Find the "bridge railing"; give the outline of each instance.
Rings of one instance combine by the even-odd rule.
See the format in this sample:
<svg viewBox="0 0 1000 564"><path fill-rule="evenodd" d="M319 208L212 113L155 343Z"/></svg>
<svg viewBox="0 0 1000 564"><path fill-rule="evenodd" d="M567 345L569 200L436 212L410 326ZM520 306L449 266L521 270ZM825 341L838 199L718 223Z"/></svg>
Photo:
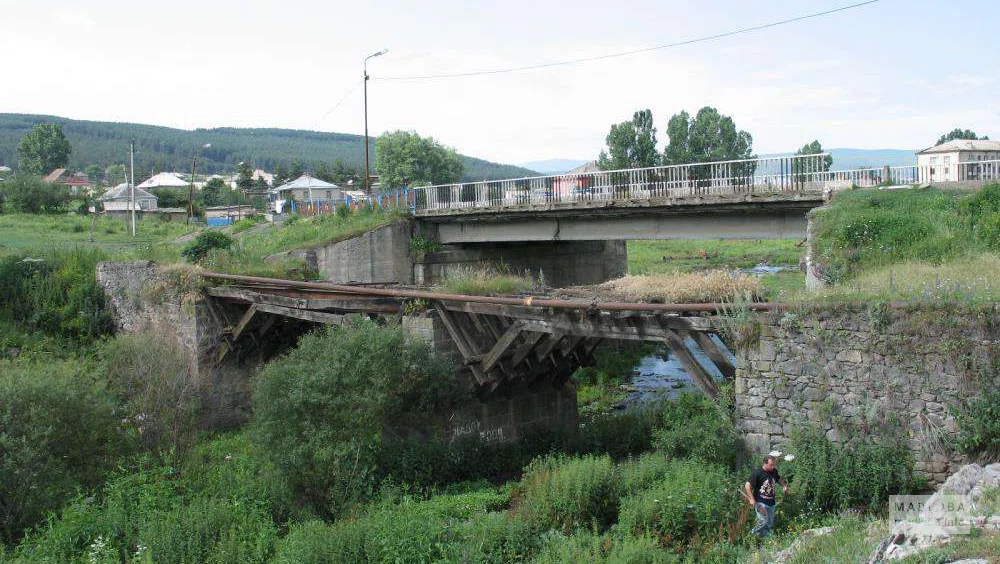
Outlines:
<svg viewBox="0 0 1000 564"><path fill-rule="evenodd" d="M825 154L749 159L533 177L429 186L414 189L416 210L465 209L497 207L543 205L555 202L629 200L679 197L690 195L729 195L759 193L822 191L825 187L822 175Z"/></svg>

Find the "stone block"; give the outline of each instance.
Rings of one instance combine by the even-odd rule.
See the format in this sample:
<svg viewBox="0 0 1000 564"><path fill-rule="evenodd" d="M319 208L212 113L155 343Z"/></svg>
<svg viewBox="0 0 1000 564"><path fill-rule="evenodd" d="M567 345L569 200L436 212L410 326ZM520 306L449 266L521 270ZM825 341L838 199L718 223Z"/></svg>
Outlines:
<svg viewBox="0 0 1000 564"><path fill-rule="evenodd" d="M847 362L857 364L861 363L863 361L862 354L859 350L851 349L839 351L836 355L836 360L843 362Z"/></svg>

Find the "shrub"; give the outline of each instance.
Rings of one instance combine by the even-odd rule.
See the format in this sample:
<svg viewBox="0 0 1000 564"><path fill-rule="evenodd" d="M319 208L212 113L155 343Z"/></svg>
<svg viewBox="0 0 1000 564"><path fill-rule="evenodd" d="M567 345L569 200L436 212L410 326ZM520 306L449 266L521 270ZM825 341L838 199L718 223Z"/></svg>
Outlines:
<svg viewBox="0 0 1000 564"><path fill-rule="evenodd" d="M229 249L233 243L233 239L221 231L213 230L206 230L199 233L197 237L182 250L181 255L190 262L195 263L201 261L208 253L211 249Z"/></svg>
<svg viewBox="0 0 1000 564"><path fill-rule="evenodd" d="M194 374L189 369L186 356L175 338L158 332L145 332L119 335L105 344L101 351L104 371L114 389L122 399L128 428L144 447L153 452L172 450L179 455L195 440L198 428L199 392Z"/></svg>
<svg viewBox="0 0 1000 564"><path fill-rule="evenodd" d="M374 492L378 472L377 461L384 431L391 426L398 428L416 426L427 417L442 413L455 402L454 369L425 343L407 338L400 326L380 327L367 320L361 320L348 327L322 329L302 338L298 347L289 354L269 364L254 383L252 427L257 449L269 457L289 483L295 496L324 514L337 515Z"/></svg>
<svg viewBox="0 0 1000 564"><path fill-rule="evenodd" d="M46 513L59 507L80 489L96 485L117 454L120 446L111 398L92 375L72 362L22 363L0 360L0 501L0 534L6 543L19 539L24 528L38 523Z"/></svg>
<svg viewBox="0 0 1000 564"><path fill-rule="evenodd" d="M506 514L492 512L473 515L472 518L458 525L456 532L460 540L452 543L446 548L449 561L473 564L502 564L526 561L538 551L540 540L536 530L529 522Z"/></svg>
<svg viewBox="0 0 1000 564"><path fill-rule="evenodd" d="M58 184L44 182L40 177L19 174L4 183L4 191L11 207L17 211L34 214L45 212L50 213L60 211L70 201L68 187Z"/></svg>
<svg viewBox="0 0 1000 564"><path fill-rule="evenodd" d="M649 451L652 447L653 439L653 430L658 420L658 416L653 409L632 409L624 412L595 415L582 425L579 438L581 452L599 455L606 454L616 460L622 459Z"/></svg>
<svg viewBox="0 0 1000 564"><path fill-rule="evenodd" d="M727 530L726 524L734 520L739 504L736 478L725 468L719 465L690 460L679 460L672 462L662 478L652 486L622 500L619 525L623 531L639 536L648 535L659 540L665 546L684 546L697 537L703 542L709 539L720 539Z"/></svg>
<svg viewBox="0 0 1000 564"><path fill-rule="evenodd" d="M537 459L530 464L517 488L516 494L518 514L545 529L558 529L567 533L579 527L596 527L602 529L611 525L617 518L619 492L612 460L606 456L596 457L588 455L580 458L570 458L563 456L554 456Z"/></svg>
<svg viewBox="0 0 1000 564"><path fill-rule="evenodd" d="M704 395L692 393L684 393L675 402L664 402L661 426L654 430L654 445L657 450L675 458L695 457L704 461L732 466L735 460L738 449L737 435L729 417L722 409Z"/></svg>
<svg viewBox="0 0 1000 564"><path fill-rule="evenodd" d="M15 321L22 323L30 329L69 337L81 343L89 343L113 332L113 320L107 308L104 293L96 281L96 263L105 258L101 251L77 247L70 249L51 249L37 254L11 255L0 259L0 309L7 311Z"/></svg>
<svg viewBox="0 0 1000 564"><path fill-rule="evenodd" d="M1000 456L1000 390L988 390L978 397L969 400L964 411L960 412L957 417L957 421L959 429L958 440L958 446L961 451L970 456L981 457L987 460L997 460Z"/></svg>
<svg viewBox="0 0 1000 564"><path fill-rule="evenodd" d="M913 460L904 442L893 438L878 440L867 438L856 440L845 446L834 444L825 437L821 430L813 428L800 428L792 434L792 451L796 456L795 463L785 472L791 478L790 488L794 495L789 504L791 513L816 514L860 506L877 506L886 501L889 495L907 493L914 488Z"/></svg>
<svg viewBox="0 0 1000 564"><path fill-rule="evenodd" d="M668 472L672 469L672 462L669 456L660 452L644 454L637 458L625 461L618 466L618 470L622 495L634 494L646 489L658 481Z"/></svg>
<svg viewBox="0 0 1000 564"><path fill-rule="evenodd" d="M293 525L287 535L277 543L275 554L271 562L275 564L362 564L371 561L366 557L365 542L371 537L366 523L352 519L342 520L331 526L321 521L310 521L300 524Z"/></svg>
<svg viewBox="0 0 1000 564"><path fill-rule="evenodd" d="M669 564L681 562L677 556L659 547L655 539L647 537L635 537L627 536L620 538L605 535L603 536L587 532L581 532L572 536L554 535L549 537L543 549L533 563L538 564L558 564L570 562L581 562L611 564Z"/></svg>

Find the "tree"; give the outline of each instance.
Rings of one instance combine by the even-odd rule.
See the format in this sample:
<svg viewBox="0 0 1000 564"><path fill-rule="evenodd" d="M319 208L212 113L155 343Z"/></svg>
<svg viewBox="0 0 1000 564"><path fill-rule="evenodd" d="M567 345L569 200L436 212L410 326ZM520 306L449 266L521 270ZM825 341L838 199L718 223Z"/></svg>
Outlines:
<svg viewBox="0 0 1000 564"><path fill-rule="evenodd" d="M941 136L935 145L940 145L949 141L958 139L963 140L989 140L988 136L979 137L976 133L968 129L963 130L958 127L950 132Z"/></svg>
<svg viewBox="0 0 1000 564"><path fill-rule="evenodd" d="M111 165L105 169L105 176L109 185L112 186L116 186L122 183L126 182L126 171L124 165Z"/></svg>
<svg viewBox="0 0 1000 564"><path fill-rule="evenodd" d="M463 165L454 149L443 146L431 137L424 138L412 131L400 131L383 133L375 141L375 167L380 177L381 186L385 189L399 188L408 183L412 185L416 183L445 184L456 182L462 177Z"/></svg>
<svg viewBox="0 0 1000 564"><path fill-rule="evenodd" d="M103 179L104 171L100 165L90 164L85 169L85 173L89 181L93 183L98 183Z"/></svg>
<svg viewBox="0 0 1000 564"><path fill-rule="evenodd" d="M18 147L19 161L19 172L25 174L46 174L57 168L65 167L68 162L71 146L58 124L50 123L39 123L29 133L22 138Z"/></svg>
<svg viewBox="0 0 1000 564"><path fill-rule="evenodd" d="M285 183L289 180L288 172L283 163L279 163L275 165L273 175L273 186L276 187L280 186Z"/></svg>
<svg viewBox="0 0 1000 564"><path fill-rule="evenodd" d="M805 163L801 163L801 159L796 159L793 165L793 173L797 174L809 172L825 172L829 171L833 161L832 155L825 155L820 161L818 167L806 167ZM795 153L797 156L806 155L817 155L823 153L823 149L818 139L805 145Z"/></svg>
<svg viewBox="0 0 1000 564"><path fill-rule="evenodd" d="M653 125L653 118L650 109L635 112L631 121L627 121L612 125L609 133L606 138L607 150L602 150L598 159L598 166L603 170L618 170L623 169L652 167L660 164L661 158L656 147L656 129Z"/></svg>
<svg viewBox="0 0 1000 564"><path fill-rule="evenodd" d="M237 179L236 184L238 189L244 192L246 192L252 188L253 184L253 177L254 171L248 162L242 161L237 166Z"/></svg>
<svg viewBox="0 0 1000 564"><path fill-rule="evenodd" d="M43 182L38 176L19 174L5 184L6 193L11 205L15 210L25 213L57 212L62 210L69 200L68 188L64 185Z"/></svg>
<svg viewBox="0 0 1000 564"><path fill-rule="evenodd" d="M731 117L722 115L714 108L706 106L702 108L692 120L686 111L673 115L668 124L669 143L664 153L664 164L683 164L755 158L752 152L752 136L745 131L737 130Z"/></svg>
<svg viewBox="0 0 1000 564"><path fill-rule="evenodd" d="M224 181L219 178L212 178L206 182L199 193L199 198L204 207L217 206L225 204L227 199L226 196L229 191L229 187Z"/></svg>

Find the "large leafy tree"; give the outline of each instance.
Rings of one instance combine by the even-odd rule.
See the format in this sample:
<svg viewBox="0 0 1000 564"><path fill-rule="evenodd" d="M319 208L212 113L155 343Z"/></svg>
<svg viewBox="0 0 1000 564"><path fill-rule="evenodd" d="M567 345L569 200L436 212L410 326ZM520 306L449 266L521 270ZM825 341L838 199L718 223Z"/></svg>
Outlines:
<svg viewBox="0 0 1000 564"><path fill-rule="evenodd" d="M979 137L976 133L968 129L962 130L961 128L957 128L941 136L935 145L940 145L949 141L958 139L963 140L989 140L988 136Z"/></svg>
<svg viewBox="0 0 1000 564"><path fill-rule="evenodd" d="M20 173L41 175L50 172L56 168L65 167L68 162L71 149L70 144L59 125L52 123L39 123L21 139L18 149Z"/></svg>
<svg viewBox="0 0 1000 564"><path fill-rule="evenodd" d="M598 160L598 166L603 170L618 170L622 169L652 167L660 164L661 158L656 147L656 129L653 124L653 118L650 109L636 111L631 120L612 125L609 133L606 138L607 149L601 151Z"/></svg>
<svg viewBox="0 0 1000 564"><path fill-rule="evenodd" d="M833 156L828 154L820 159L818 168L810 167L806 167L797 160L793 167L796 173L801 172L828 172L833 162ZM798 156L807 155L818 155L824 152L822 146L818 140L814 140L800 148L795 154ZM812 170L805 170L809 168Z"/></svg>
<svg viewBox="0 0 1000 564"><path fill-rule="evenodd" d="M442 184L457 182L462 177L463 165L455 150L442 145L431 137L423 137L412 131L396 131L385 133L378 137L375 144L375 168L380 177L381 186L385 189L399 188L405 184L414 185L425 183Z"/></svg>
<svg viewBox="0 0 1000 564"><path fill-rule="evenodd" d="M206 182L199 193L199 198L203 206L207 207L223 205L229 200L228 195L231 191L226 183L221 178L212 178Z"/></svg>
<svg viewBox="0 0 1000 564"><path fill-rule="evenodd" d="M253 185L253 177L254 171L250 164L242 160L237 166L237 177L236 184L238 189L245 192L251 189Z"/></svg>
<svg viewBox="0 0 1000 564"><path fill-rule="evenodd" d="M706 106L699 110L693 120L686 110L672 116L668 123L667 133L669 137L669 142L663 157L664 164L683 164L755 158L752 152L752 137L748 132L737 129L731 117L720 114L717 109Z"/></svg>

